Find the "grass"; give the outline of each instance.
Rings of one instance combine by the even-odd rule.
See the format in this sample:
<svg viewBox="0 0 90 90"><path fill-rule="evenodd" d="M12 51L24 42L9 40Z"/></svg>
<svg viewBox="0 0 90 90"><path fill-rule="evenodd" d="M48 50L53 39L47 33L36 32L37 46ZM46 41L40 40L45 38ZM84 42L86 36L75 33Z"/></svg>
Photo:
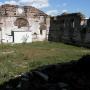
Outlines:
<svg viewBox="0 0 90 90"><path fill-rule="evenodd" d="M76 60L83 56L83 55L90 54L90 49L87 49L82 47L78 47L70 45L66 45L62 43L46 42L33 42L35 43L25 44L13 44L15 45L8 44L4 44L0 45L0 84L4 82L5 81L9 80L9 79L14 77L16 75L26 72L30 70L38 67L43 65L59 63L66 62L68 62L72 60Z"/></svg>

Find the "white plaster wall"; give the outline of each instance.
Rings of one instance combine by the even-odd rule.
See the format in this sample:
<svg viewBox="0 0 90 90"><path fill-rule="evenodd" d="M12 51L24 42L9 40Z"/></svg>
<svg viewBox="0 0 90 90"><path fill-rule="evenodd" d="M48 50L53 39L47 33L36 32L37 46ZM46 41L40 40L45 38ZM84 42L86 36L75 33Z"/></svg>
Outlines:
<svg viewBox="0 0 90 90"><path fill-rule="evenodd" d="M11 35L11 30L13 30L14 26L15 28L14 23L16 19L16 17L4 17L6 18L3 17L2 21L3 19L3 32L6 34Z"/></svg>
<svg viewBox="0 0 90 90"><path fill-rule="evenodd" d="M13 42L13 38L14 37L10 36L5 35L3 41L3 43L12 43Z"/></svg>
<svg viewBox="0 0 90 90"><path fill-rule="evenodd" d="M32 36L31 32L14 32L14 43L31 43L32 41Z"/></svg>
<svg viewBox="0 0 90 90"><path fill-rule="evenodd" d="M36 22L33 22L31 28L30 29L32 32L33 35L35 33L40 34L40 30L39 29L40 25Z"/></svg>
<svg viewBox="0 0 90 90"><path fill-rule="evenodd" d="M32 31L32 35L33 41L43 41L49 38L48 37L48 36L50 24L50 20L49 16L46 20L46 25L47 29L42 31L42 36L40 33L40 23L44 22L44 17L42 16L39 17L41 18L34 18L36 19L31 18L27 19L29 20L29 23L31 27L30 28L31 33ZM37 33L37 36L34 35L34 33ZM34 38L38 37L37 38L37 39Z"/></svg>
<svg viewBox="0 0 90 90"><path fill-rule="evenodd" d="M42 33L42 35L39 35L39 41L44 41L46 38L46 30L43 30Z"/></svg>
<svg viewBox="0 0 90 90"><path fill-rule="evenodd" d="M46 39L46 30L42 30L44 31L42 33L44 34L40 35L40 23L43 22L43 21L44 20L42 16L39 20L39 18L34 18L36 19L30 18L29 20L30 26L30 30L32 33L32 37L33 41L42 41ZM35 32L37 35L34 35Z"/></svg>
<svg viewBox="0 0 90 90"><path fill-rule="evenodd" d="M8 43L6 42L10 42L13 40L9 38L13 38L11 37L10 36L12 31L31 31L32 33L31 32L33 40L34 41L41 41L45 40L47 36L46 37L46 33L48 36L49 26L50 26L49 23L49 19L47 19L46 23L48 23L47 26L47 30L43 30L43 34L41 36L40 33L40 23L45 21L44 20L44 19L42 15L40 18L36 17L38 18L33 18L27 17L28 23L29 21L29 26L27 27L18 28L18 27L14 25L14 23L18 17L4 17L0 18L1 19L0 23L2 23L1 28L2 26L2 41ZM34 39L34 38L33 34L36 33L37 33L37 39ZM1 39L1 35L0 37Z"/></svg>
<svg viewBox="0 0 90 90"><path fill-rule="evenodd" d="M2 26L2 42L6 43L10 41L11 43L11 40L9 40L11 33L12 30L14 26L14 21L17 19L14 17L3 17L1 20L2 24L1 28Z"/></svg>

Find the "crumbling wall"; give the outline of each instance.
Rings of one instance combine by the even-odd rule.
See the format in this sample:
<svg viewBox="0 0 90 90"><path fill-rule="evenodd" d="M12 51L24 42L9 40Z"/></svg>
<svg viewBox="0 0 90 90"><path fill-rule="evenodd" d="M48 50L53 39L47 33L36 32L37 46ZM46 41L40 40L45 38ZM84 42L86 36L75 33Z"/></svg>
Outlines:
<svg viewBox="0 0 90 90"><path fill-rule="evenodd" d="M62 14L61 16L51 17L50 25L49 36L48 40L51 41L61 42L60 41L62 42L71 44L80 45L88 46L90 45L85 45L90 42L90 40L89 35L90 37L89 29L89 25L86 24L89 24L89 20L87 23L87 21L83 15L79 13L73 13L71 14Z"/></svg>
<svg viewBox="0 0 90 90"><path fill-rule="evenodd" d="M90 42L90 19L88 19L87 22L87 28L86 26L87 30L86 28L86 33L85 44L86 42L89 46Z"/></svg>
<svg viewBox="0 0 90 90"><path fill-rule="evenodd" d="M31 31L32 33L33 41L42 41L47 40L48 32L50 23L49 25L49 22L50 20L48 15L47 15L43 12L39 10L38 9L31 6L22 6L14 5L4 4L6 5L1 5L0 8L0 25L2 26L0 26L2 30L1 31L2 35L0 35L0 39L2 36L2 42L6 42L6 43L8 42L7 38L8 36L12 36L12 31Z"/></svg>

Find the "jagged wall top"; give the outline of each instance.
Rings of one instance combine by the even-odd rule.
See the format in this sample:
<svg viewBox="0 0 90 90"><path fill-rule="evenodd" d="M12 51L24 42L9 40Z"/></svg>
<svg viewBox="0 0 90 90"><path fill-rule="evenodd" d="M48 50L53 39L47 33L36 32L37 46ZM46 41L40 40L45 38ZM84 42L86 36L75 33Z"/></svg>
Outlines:
<svg viewBox="0 0 90 90"><path fill-rule="evenodd" d="M27 16L47 16L47 14L46 14L42 11L34 7L30 6L22 6L16 5L4 4L5 5L1 5L0 8L0 16L20 16L18 15L22 16L20 15ZM22 13L19 13L19 12L22 8ZM19 9L19 10L18 11L18 9Z"/></svg>

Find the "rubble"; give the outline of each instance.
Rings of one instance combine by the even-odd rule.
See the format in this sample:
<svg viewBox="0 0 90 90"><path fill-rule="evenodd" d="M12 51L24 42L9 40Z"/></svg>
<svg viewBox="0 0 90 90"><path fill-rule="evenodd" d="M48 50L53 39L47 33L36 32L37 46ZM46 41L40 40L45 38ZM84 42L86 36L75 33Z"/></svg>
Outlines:
<svg viewBox="0 0 90 90"><path fill-rule="evenodd" d="M78 61L76 60L69 62L65 63L61 63L54 65L48 65L41 67L38 68L22 74L18 77L17 77L14 79L12 79L7 82L6 82L2 85L0 85L0 90L90 90L90 70L89 72L90 64L90 55L85 55L87 56L84 56L80 59Z"/></svg>

